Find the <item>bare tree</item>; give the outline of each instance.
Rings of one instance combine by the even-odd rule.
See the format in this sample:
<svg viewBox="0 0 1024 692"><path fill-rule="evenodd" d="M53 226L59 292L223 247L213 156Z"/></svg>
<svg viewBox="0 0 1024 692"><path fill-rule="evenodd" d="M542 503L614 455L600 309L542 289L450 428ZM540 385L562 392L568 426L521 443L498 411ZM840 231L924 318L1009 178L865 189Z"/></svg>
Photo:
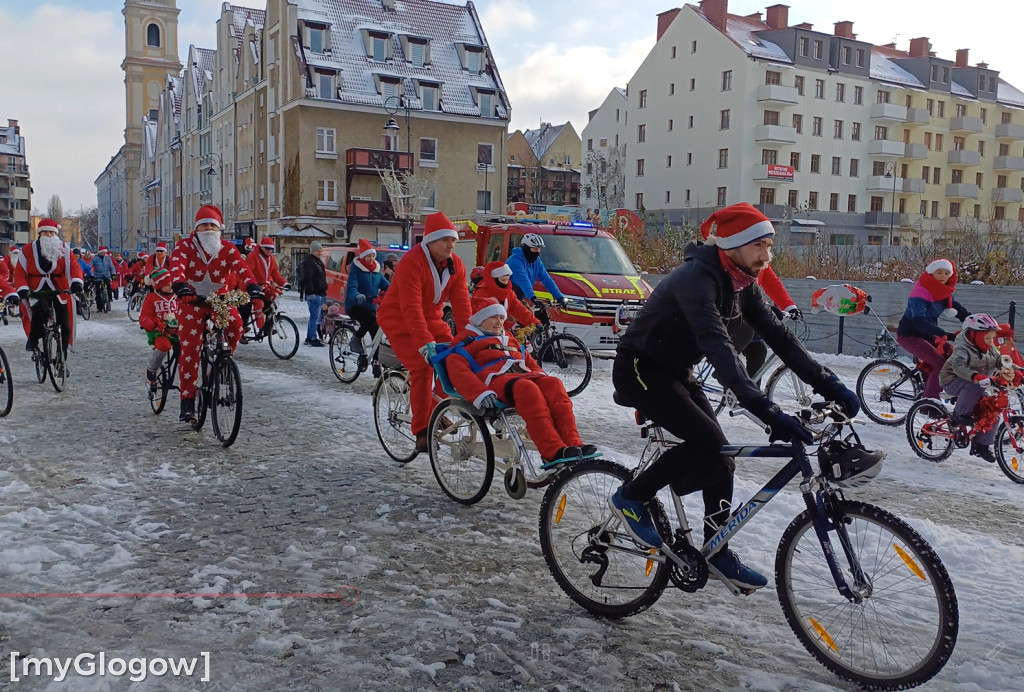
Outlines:
<svg viewBox="0 0 1024 692"><path fill-rule="evenodd" d="M596 198L599 212L607 212L625 206L625 168L623 147L611 147L606 149L596 149L587 152L583 165L582 184L591 190L590 198Z"/></svg>
<svg viewBox="0 0 1024 692"><path fill-rule="evenodd" d="M79 220L82 244L93 249L99 246L98 209L95 206L93 207L83 207L75 215Z"/></svg>
<svg viewBox="0 0 1024 692"><path fill-rule="evenodd" d="M64 216L62 203L59 194L53 194L50 198L47 207L47 217L53 219L59 223L60 219Z"/></svg>

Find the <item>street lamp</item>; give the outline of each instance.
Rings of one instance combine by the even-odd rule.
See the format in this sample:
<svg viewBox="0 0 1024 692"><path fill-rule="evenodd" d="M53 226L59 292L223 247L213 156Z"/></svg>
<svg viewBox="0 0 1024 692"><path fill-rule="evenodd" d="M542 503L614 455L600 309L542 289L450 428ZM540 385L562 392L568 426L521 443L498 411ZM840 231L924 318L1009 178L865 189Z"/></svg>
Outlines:
<svg viewBox="0 0 1024 692"><path fill-rule="evenodd" d="M219 178L220 186L220 192L219 205L222 211L224 210L224 192L223 169L223 160L221 156L213 152L206 153L206 157L216 157L217 161L217 168L215 169L212 164L210 166L206 172L208 176L216 176Z"/></svg>
<svg viewBox="0 0 1024 692"><path fill-rule="evenodd" d="M896 194L897 178L895 174L896 166L896 161L889 161L885 167L885 179L891 178L893 186L890 215L889 234L889 246L893 246L894 232L894 219L896 211L896 207L895 200Z"/></svg>
<svg viewBox="0 0 1024 692"><path fill-rule="evenodd" d="M384 100L384 106L389 115L393 116L397 114L399 110L404 110L404 117L406 126L407 140L406 151L411 153L411 109L405 97L403 96L393 95ZM399 130L398 122L392 117L390 117L384 129L393 135Z"/></svg>

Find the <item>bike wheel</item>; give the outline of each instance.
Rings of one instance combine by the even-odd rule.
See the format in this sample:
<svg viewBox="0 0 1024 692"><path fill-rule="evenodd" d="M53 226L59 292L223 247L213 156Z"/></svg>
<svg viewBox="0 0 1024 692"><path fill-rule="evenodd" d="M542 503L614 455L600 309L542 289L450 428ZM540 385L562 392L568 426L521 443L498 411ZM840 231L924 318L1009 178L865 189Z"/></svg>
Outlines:
<svg viewBox="0 0 1024 692"><path fill-rule="evenodd" d="M921 397L921 385L913 375L914 370L896 359L878 359L868 364L859 374L856 386L856 391L865 414L874 422L889 426L898 426L904 422L911 406Z"/></svg>
<svg viewBox="0 0 1024 692"><path fill-rule="evenodd" d="M41 384L45 382L47 377L47 362L45 344L45 339L42 343L37 345L33 352L32 358L34 363L37 380Z"/></svg>
<svg viewBox="0 0 1024 692"><path fill-rule="evenodd" d="M918 456L927 460L938 462L947 459L953 452L953 442L949 421L950 415L943 403L933 399L923 399L913 403L906 416L906 435L912 449Z"/></svg>
<svg viewBox="0 0 1024 692"><path fill-rule="evenodd" d="M58 392L62 392L65 386L67 374L65 358L63 351L60 332L58 330L46 334L44 342L47 355L46 362L46 368L50 378L53 388Z"/></svg>
<svg viewBox="0 0 1024 692"><path fill-rule="evenodd" d="M852 591L863 596L860 603L851 602L837 590L809 511L802 512L786 529L778 547L775 569L778 595L787 621L805 648L828 669L843 678L872 689L901 689L924 683L938 673L952 654L958 634L958 608L954 589L946 569L929 544L901 519L878 507L854 501L838 501L828 510L831 524L838 532L832 534L832 546L842 574Z"/></svg>
<svg viewBox="0 0 1024 692"><path fill-rule="evenodd" d="M230 447L236 439L240 428L243 400L240 376L236 363L229 357L224 356L218 362L215 368L210 406L213 431L224 447Z"/></svg>
<svg viewBox="0 0 1024 692"><path fill-rule="evenodd" d="M127 304L127 313L130 320L137 323L142 303L142 293L140 292L133 293Z"/></svg>
<svg viewBox="0 0 1024 692"><path fill-rule="evenodd" d="M4 351L0 347L0 417L5 417L10 413L13 403L13 381L8 360Z"/></svg>
<svg viewBox="0 0 1024 692"><path fill-rule="evenodd" d="M447 399L440 402L432 413L428 430L429 439L428 450L432 470L443 492L451 499L465 505L475 504L487 494L493 478L495 463L491 437L484 421L471 413L464 401L456 399Z"/></svg>
<svg viewBox="0 0 1024 692"><path fill-rule="evenodd" d="M590 381L593 369L593 363L590 351L579 338L572 334L562 333L554 336L546 341L538 351L537 360L546 373L557 377L562 381L569 396L575 396L584 390Z"/></svg>
<svg viewBox="0 0 1024 692"><path fill-rule="evenodd" d="M402 463L408 463L417 456L414 437L411 427L412 418L409 397L410 387L406 372L398 370L389 370L379 379L373 394L374 422L378 437L386 453L393 459Z"/></svg>
<svg viewBox="0 0 1024 692"><path fill-rule="evenodd" d="M1024 485L1024 416L1012 416L1006 424L1001 424L996 436L995 449L995 455L999 466L1006 476L1016 483Z"/></svg>
<svg viewBox="0 0 1024 692"><path fill-rule="evenodd" d="M329 358L332 371L339 381L346 384L354 382L358 377L361 371L358 366L359 354L352 351L349 345L354 336L353 330L347 326L341 326L334 331L329 342Z"/></svg>
<svg viewBox="0 0 1024 692"><path fill-rule="evenodd" d="M196 391L196 395L194 400L195 412L195 420L191 423L191 427L196 431L201 430L206 421L210 397L206 391L200 386Z"/></svg>
<svg viewBox="0 0 1024 692"><path fill-rule="evenodd" d="M796 413L803 409L809 408L812 402L813 393L810 386L803 382L788 366L782 365L775 369L769 378L765 387L765 392L769 399L776 404L784 411L791 413Z"/></svg>
<svg viewBox="0 0 1024 692"><path fill-rule="evenodd" d="M91 317L91 301L87 299L78 299L78 306L80 313L84 320L88 321Z"/></svg>
<svg viewBox="0 0 1024 692"><path fill-rule="evenodd" d="M609 521L611 516L608 499L632 475L628 469L611 461L597 460L576 463L561 471L546 491L541 504L539 527L541 549L550 572L563 591L575 602L593 614L613 618L622 618L642 612L655 603L667 585L670 573L667 564L650 559L648 552L641 550L620 527ZM659 502L655 499L649 506L660 533L667 538L671 533L667 518Z"/></svg>
<svg viewBox="0 0 1024 692"><path fill-rule="evenodd" d="M703 358L692 369L695 378L704 392L716 414L721 413L729 401L730 394L714 377L714 368L707 359Z"/></svg>
<svg viewBox="0 0 1024 692"><path fill-rule="evenodd" d="M275 314L273 318L273 325L268 337L270 349L279 359L288 360L295 355L299 347L299 333L295 322L287 316Z"/></svg>
<svg viewBox="0 0 1024 692"><path fill-rule="evenodd" d="M173 384L172 380L173 374L171 368L172 355L168 352L165 356L157 375L157 387L154 391L151 387L149 393L149 400L154 414L159 415L164 409L166 404L168 392Z"/></svg>

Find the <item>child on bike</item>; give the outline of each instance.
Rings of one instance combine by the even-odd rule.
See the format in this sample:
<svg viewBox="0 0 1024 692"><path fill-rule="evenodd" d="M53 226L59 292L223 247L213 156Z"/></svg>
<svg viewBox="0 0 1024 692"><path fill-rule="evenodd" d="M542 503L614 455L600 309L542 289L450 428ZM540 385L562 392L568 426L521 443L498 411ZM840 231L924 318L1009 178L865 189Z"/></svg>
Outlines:
<svg viewBox="0 0 1024 692"><path fill-rule="evenodd" d="M151 390L155 391L157 384L157 373L166 354L178 346L177 302L172 289L171 273L166 269L162 268L154 271L151 275L153 290L144 297L139 318L139 327L147 332L148 342L153 348L147 367L146 374Z"/></svg>
<svg viewBox="0 0 1024 692"><path fill-rule="evenodd" d="M966 317L963 323L963 329L954 341L952 354L942 367L939 377L941 386L949 394L958 397L950 423L958 425L970 425L975 423L974 415L975 407L985 394L985 389L991 385L991 377L999 374L1001 369L1001 355L994 342L1000 325L988 314L977 313ZM971 443L970 454L991 463L996 461L991 448L996 434L996 425L987 430L977 433Z"/></svg>
<svg viewBox="0 0 1024 692"><path fill-rule="evenodd" d="M480 282L474 292L474 296L495 298L505 309L508 316L525 327L540 325L540 321L529 308L518 299L511 285L512 270L504 262L494 261L486 265L483 269Z"/></svg>
<svg viewBox="0 0 1024 692"><path fill-rule="evenodd" d="M597 455L598 450L594 445L584 444L578 434L572 404L560 379L546 374L513 335L504 329L506 310L496 298L473 297L473 313L466 328L456 335L446 360L450 380L459 393L478 408L493 412L498 402L514 405L518 414L525 421L528 433L546 465Z"/></svg>

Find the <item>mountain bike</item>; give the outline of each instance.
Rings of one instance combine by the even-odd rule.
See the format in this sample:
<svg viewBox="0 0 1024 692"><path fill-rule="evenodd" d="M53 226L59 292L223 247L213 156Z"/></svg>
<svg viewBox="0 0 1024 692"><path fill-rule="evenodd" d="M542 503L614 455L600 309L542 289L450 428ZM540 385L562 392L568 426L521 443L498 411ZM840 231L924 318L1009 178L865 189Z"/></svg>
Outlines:
<svg viewBox="0 0 1024 692"><path fill-rule="evenodd" d="M9 362L3 349L0 347L0 417L4 417L8 415L12 409L14 393L13 388L13 380Z"/></svg>
<svg viewBox="0 0 1024 692"><path fill-rule="evenodd" d="M127 312L129 319L133 322L137 322L145 296L151 289L148 286L143 288L139 288L132 292L127 301Z"/></svg>
<svg viewBox="0 0 1024 692"><path fill-rule="evenodd" d="M381 344L386 344L384 356L392 369L401 367L393 353L384 341L382 330L378 327L377 333L373 338L369 338L369 332L361 338L359 351L351 347L356 333L360 326L354 319L347 317L339 317L332 331L329 343L329 358L334 375L343 383L352 384L364 370L371 369L374 377L380 377L382 372L381 353Z"/></svg>
<svg viewBox="0 0 1024 692"><path fill-rule="evenodd" d="M93 289L93 282L91 278L86 278L83 283L83 292L80 299L77 302L77 312L87 321L91 318L92 308L94 302Z"/></svg>
<svg viewBox="0 0 1024 692"><path fill-rule="evenodd" d="M903 520L876 506L844 498L844 489L868 483L881 466L881 455L864 451L850 421L835 404L817 404L800 414L808 426L825 425L816 432L818 471L804 445L727 445L722 453L737 459L749 457L787 459L786 463L750 501L733 505L730 516L704 546L694 544L681 498L668 488L677 524L674 531L658 498L647 505L665 543L659 550L640 546L621 528L621 514L610 511L608 499L623 483L645 469L671 445L663 431L637 411L636 420L648 443L635 472L610 461L575 462L557 475L542 499L539 527L542 552L552 576L571 599L595 615L620 618L640 613L656 602L670 582L684 592L697 592L713 576L735 594L744 592L707 562L793 479L798 478L806 509L787 526L776 551L775 572L777 594L788 624L811 655L836 675L872 689L899 689L924 683L938 673L951 656L957 639L959 616L954 587L944 566L930 545Z"/></svg>
<svg viewBox="0 0 1024 692"><path fill-rule="evenodd" d="M283 360L288 360L295 355L299 347L299 333L295 322L280 309L277 300L279 290L272 293L268 290L265 297L263 311L265 322L262 328L258 327L255 313L251 314L249 321L244 325L242 343L246 343L254 341L261 342L266 338L274 355Z"/></svg>
<svg viewBox="0 0 1024 692"><path fill-rule="evenodd" d="M32 310L40 309L45 311L44 324L44 335L37 343L31 355L34 363L38 382L43 384L49 376L54 390L61 393L64 389L69 372L66 363L67 355L63 347L63 332L54 315L54 309L65 309L66 306L58 302L54 305L57 295L69 295L70 300L75 301L75 296L68 291L43 290L36 292L31 292L30 296L38 299Z"/></svg>
<svg viewBox="0 0 1024 692"><path fill-rule="evenodd" d="M235 443L240 427L243 399L240 376L225 331L229 318L225 319L219 313L227 314L228 308L248 301L248 297L243 291L236 291L206 297L206 303L215 311L205 319L200 362L200 384L197 390L195 409L196 418L192 425L194 431L202 430L209 410L215 435L225 448Z"/></svg>
<svg viewBox="0 0 1024 692"><path fill-rule="evenodd" d="M541 322L529 337L533 356L547 374L557 377L562 381L569 396L573 397L582 392L590 382L593 370L593 361L591 351L580 338L567 332L559 332L548 316L549 302L535 299L537 305L533 312Z"/></svg>
<svg viewBox="0 0 1024 692"><path fill-rule="evenodd" d="M180 348L179 344L175 343L173 348L166 353L159 369L155 383L148 383L148 397L153 413L158 415L164 410L169 392L179 388L174 384L177 373Z"/></svg>

